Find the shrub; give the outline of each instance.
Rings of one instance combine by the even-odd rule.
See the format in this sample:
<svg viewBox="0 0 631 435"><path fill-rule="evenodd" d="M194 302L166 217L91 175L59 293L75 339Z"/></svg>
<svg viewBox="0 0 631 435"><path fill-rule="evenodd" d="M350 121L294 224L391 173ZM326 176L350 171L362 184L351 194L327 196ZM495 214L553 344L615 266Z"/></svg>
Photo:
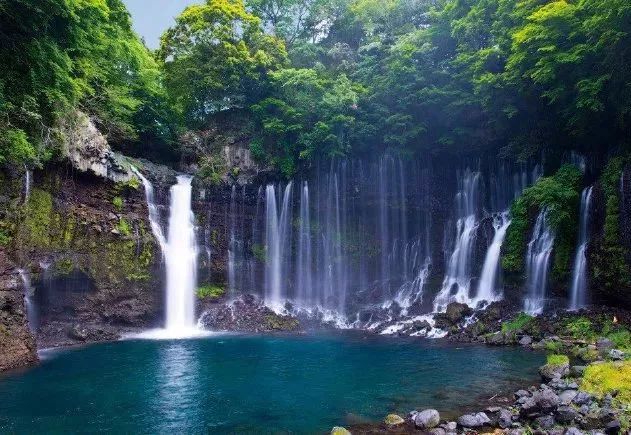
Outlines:
<svg viewBox="0 0 631 435"><path fill-rule="evenodd" d="M116 227L120 234L127 236L131 235L131 226L127 221L127 220L122 217L121 217Z"/></svg>
<svg viewBox="0 0 631 435"><path fill-rule="evenodd" d="M112 203L116 210L120 212L121 210L122 212L123 204L123 199L119 196L117 196L112 199Z"/></svg>
<svg viewBox="0 0 631 435"><path fill-rule="evenodd" d="M568 356L559 354L551 354L547 356L547 361L546 361L548 365L557 366L569 365L569 360Z"/></svg>
<svg viewBox="0 0 631 435"><path fill-rule="evenodd" d="M506 333L515 331L522 330L530 323L533 317L523 312L518 314L515 318L510 321L502 323L502 332Z"/></svg>
<svg viewBox="0 0 631 435"><path fill-rule="evenodd" d="M619 393L615 396L615 400L626 405L631 404L631 361L613 362L590 365L585 370L581 386L586 391L600 397L615 391Z"/></svg>
<svg viewBox="0 0 631 435"><path fill-rule="evenodd" d="M560 281L568 278L571 268L571 262L576 240L576 229L578 225L579 193L582 175L579 169L571 165L564 165L553 176L541 178L536 184L525 190L523 195L515 201L511 209L512 221L507 233L505 245L503 251L502 265L506 271L517 274L523 272L525 268L525 256L527 248L527 235L533 223L533 217L544 208L548 210L549 223L555 234L554 261L552 272L555 279Z"/></svg>
<svg viewBox="0 0 631 435"><path fill-rule="evenodd" d="M565 328L566 333L573 338L576 339L593 340L597 335L593 327L592 321L585 317L579 317L571 319L566 323Z"/></svg>
<svg viewBox="0 0 631 435"><path fill-rule="evenodd" d="M197 297L200 299L206 299L217 300L225 295L225 288L216 284L209 284L201 286L197 289Z"/></svg>

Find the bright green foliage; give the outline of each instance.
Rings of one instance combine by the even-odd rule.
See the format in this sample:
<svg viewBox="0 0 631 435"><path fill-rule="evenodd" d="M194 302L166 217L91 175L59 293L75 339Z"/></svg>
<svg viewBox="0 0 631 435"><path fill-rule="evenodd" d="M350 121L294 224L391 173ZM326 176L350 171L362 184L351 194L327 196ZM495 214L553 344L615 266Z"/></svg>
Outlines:
<svg viewBox="0 0 631 435"><path fill-rule="evenodd" d="M0 2L0 58L4 60L0 66L0 164L15 163L40 164L54 154L60 140L59 121L78 107L89 114L115 145L138 139L170 140L171 132L158 66L149 52L132 30L129 16L121 0L13 0Z"/></svg>
<svg viewBox="0 0 631 435"><path fill-rule="evenodd" d="M631 289L631 273L625 258L627 252L620 242L620 214L619 181L625 161L621 158L614 158L608 164L601 177L601 183L605 196L605 213L604 233L602 239L597 240L592 251L591 259L593 264L593 273L592 286L605 296L613 300L625 302L629 296Z"/></svg>
<svg viewBox="0 0 631 435"><path fill-rule="evenodd" d="M260 126L260 137L254 142L252 150L255 156L279 167L286 176L291 177L302 164L311 162L317 157L323 156L330 157L346 155L350 150L349 131L355 120L357 102L362 89L354 84L343 74L333 79L319 73L313 69L285 69L271 74L278 95L273 98L268 98L253 106L253 112Z"/></svg>
<svg viewBox="0 0 631 435"><path fill-rule="evenodd" d="M512 221L507 234L502 263L505 270L514 273L520 273L524 271L524 261L527 245L527 239L537 214L542 210L547 210L547 216L550 225L555 234L553 276L560 281L566 279L571 269L571 261L574 250L578 222L580 181L582 177L578 168L570 165L565 165L553 176L541 178L536 184L527 189L522 196L515 201L511 209Z"/></svg>
<svg viewBox="0 0 631 435"><path fill-rule="evenodd" d="M511 332L523 330L528 324L532 321L533 317L527 314L522 312L517 315L513 320L506 322L502 323L502 332L506 333L507 332Z"/></svg>
<svg viewBox="0 0 631 435"><path fill-rule="evenodd" d="M575 339L591 341L597 335L594 329L594 325L592 323L588 318L584 317L576 317L578 318L573 318L565 324L565 329L570 337Z"/></svg>
<svg viewBox="0 0 631 435"><path fill-rule="evenodd" d="M625 361L623 362L611 362L591 365L587 367L583 375L581 386L583 390L601 397L608 393L618 392L615 395L615 400L625 405L631 404L631 361Z"/></svg>
<svg viewBox="0 0 631 435"><path fill-rule="evenodd" d="M264 34L260 25L260 19L246 11L242 0L207 0L206 4L189 6L176 20L176 25L162 36L160 49L158 54L163 63L165 83L172 102L189 126L200 126L215 113L231 109L247 107L258 100L266 91L268 73L277 69L285 62L286 54L283 42L275 37Z"/></svg>
<svg viewBox="0 0 631 435"><path fill-rule="evenodd" d="M569 360L568 356L564 355L556 354L551 354L547 356L547 361L546 361L548 365L557 366L569 365Z"/></svg>
<svg viewBox="0 0 631 435"><path fill-rule="evenodd" d="M112 203L115 208L117 211L121 211L123 207L123 200L120 196L116 196L112 199Z"/></svg>
<svg viewBox="0 0 631 435"><path fill-rule="evenodd" d="M206 299L215 300L220 298L224 296L226 291L225 287L214 284L209 284L199 287L197 290L197 297L200 299Z"/></svg>

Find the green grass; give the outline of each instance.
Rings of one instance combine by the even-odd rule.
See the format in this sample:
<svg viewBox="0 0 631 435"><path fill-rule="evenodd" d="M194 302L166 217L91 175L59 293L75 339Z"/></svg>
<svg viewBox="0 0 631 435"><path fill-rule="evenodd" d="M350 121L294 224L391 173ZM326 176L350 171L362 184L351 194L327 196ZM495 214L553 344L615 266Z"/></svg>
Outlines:
<svg viewBox="0 0 631 435"><path fill-rule="evenodd" d="M220 298L225 295L225 288L221 286L214 284L209 284L198 287L197 292L197 297L200 299L210 299L215 300Z"/></svg>
<svg viewBox="0 0 631 435"><path fill-rule="evenodd" d="M516 317L512 320L502 324L502 332L506 333L508 332L512 332L524 329L531 321L533 317L527 314L522 312Z"/></svg>
<svg viewBox="0 0 631 435"><path fill-rule="evenodd" d="M584 390L597 396L601 397L608 393L619 392L615 397L615 400L625 405L631 404L631 361L613 362L589 365L585 370L581 386Z"/></svg>
<svg viewBox="0 0 631 435"><path fill-rule="evenodd" d="M112 199L112 203L116 210L120 212L121 210L122 212L123 204L123 200L120 196L116 196Z"/></svg>
<svg viewBox="0 0 631 435"><path fill-rule="evenodd" d="M547 356L547 363L548 365L557 366L569 365L569 360L568 356L559 354L551 354Z"/></svg>
<svg viewBox="0 0 631 435"><path fill-rule="evenodd" d="M594 339L597 335L591 320L585 317L579 317L571 319L567 322L565 326L565 333L575 339L580 339L590 341Z"/></svg>

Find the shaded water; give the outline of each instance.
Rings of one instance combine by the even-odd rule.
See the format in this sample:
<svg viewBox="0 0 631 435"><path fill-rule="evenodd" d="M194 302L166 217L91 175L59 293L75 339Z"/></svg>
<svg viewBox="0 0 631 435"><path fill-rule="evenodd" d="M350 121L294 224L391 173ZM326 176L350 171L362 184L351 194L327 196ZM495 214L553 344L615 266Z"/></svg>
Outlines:
<svg viewBox="0 0 631 435"><path fill-rule="evenodd" d="M417 407L435 407L441 411L459 410L474 405L479 394L489 396L529 384L537 379L536 367L543 362L543 355L516 348L456 347L429 341L389 340L356 336L311 336L303 337L226 335L197 340L129 341L96 345L55 353L37 367L0 378L0 432L32 433L45 432L68 433L105 431L117 433L289 432L302 433L325 432L335 425L349 424L349 415L377 421L390 411L405 413Z"/></svg>

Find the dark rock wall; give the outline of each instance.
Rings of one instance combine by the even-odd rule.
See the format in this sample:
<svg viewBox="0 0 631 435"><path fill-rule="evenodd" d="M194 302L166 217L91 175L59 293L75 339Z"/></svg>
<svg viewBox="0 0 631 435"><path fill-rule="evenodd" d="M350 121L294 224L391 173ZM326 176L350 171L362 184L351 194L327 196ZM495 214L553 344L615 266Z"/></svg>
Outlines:
<svg viewBox="0 0 631 435"><path fill-rule="evenodd" d="M28 328L24 297L24 291L16 265L10 260L5 249L0 249L0 372L11 369L31 364L37 361L37 357L35 341Z"/></svg>

